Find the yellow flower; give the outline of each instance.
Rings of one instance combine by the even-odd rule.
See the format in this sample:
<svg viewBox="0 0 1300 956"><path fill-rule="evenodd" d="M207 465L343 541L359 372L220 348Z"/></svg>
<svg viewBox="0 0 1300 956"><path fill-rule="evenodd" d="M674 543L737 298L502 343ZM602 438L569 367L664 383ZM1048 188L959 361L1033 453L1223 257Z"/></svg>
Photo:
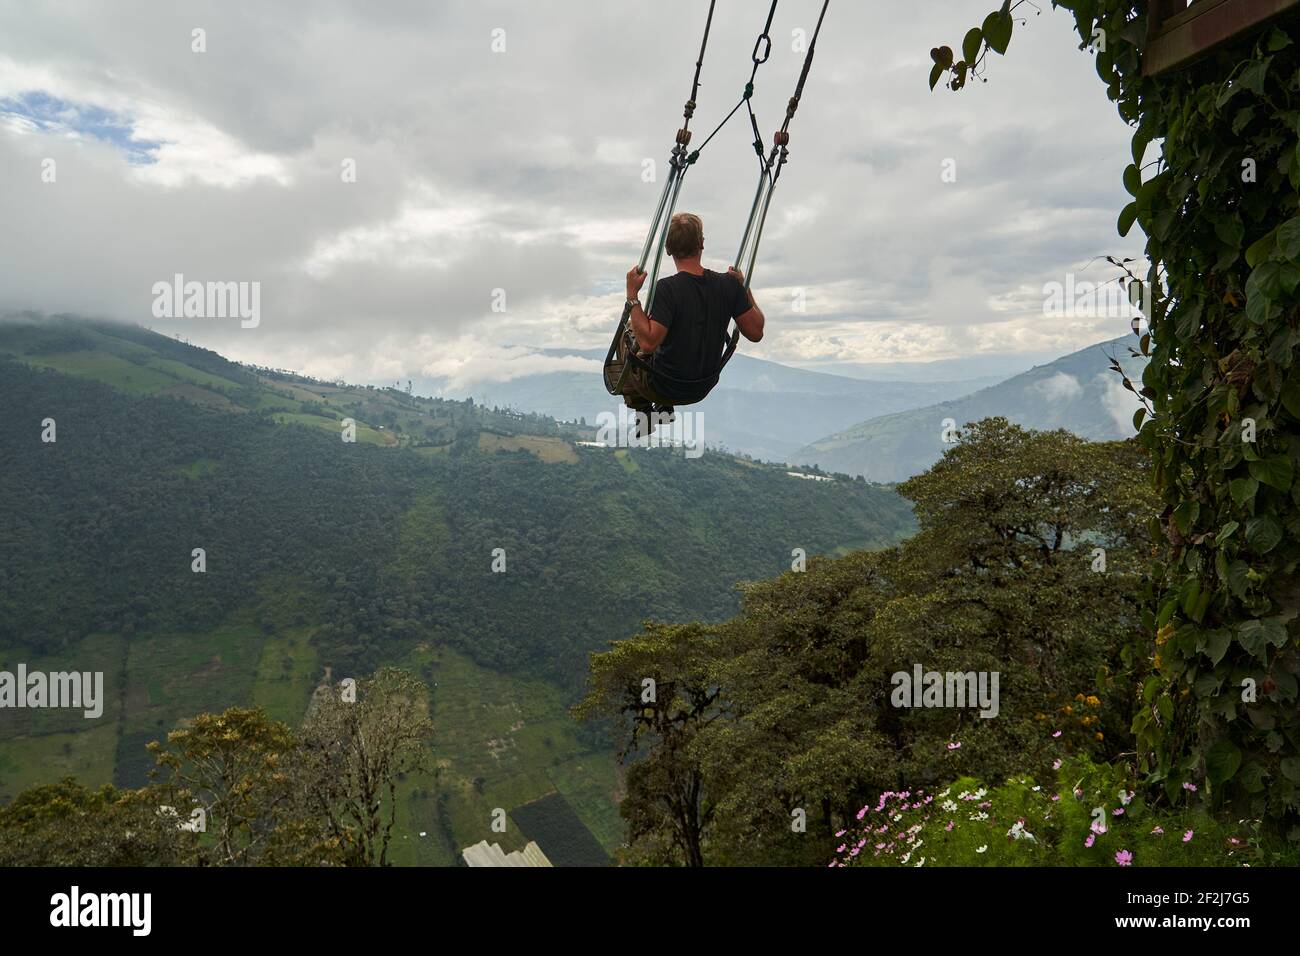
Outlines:
<svg viewBox="0 0 1300 956"><path fill-rule="evenodd" d="M1098 731L1095 735L1095 739L1099 741L1104 740L1104 734Z"/></svg>
<svg viewBox="0 0 1300 956"><path fill-rule="evenodd" d="M1095 707L1100 705L1100 701L1098 697L1094 695L1091 695L1086 698L1086 702L1090 705Z"/></svg>
<svg viewBox="0 0 1300 956"><path fill-rule="evenodd" d="M1160 646L1167 642L1173 635L1175 628L1171 623L1167 623L1157 631L1156 638L1156 645Z"/></svg>

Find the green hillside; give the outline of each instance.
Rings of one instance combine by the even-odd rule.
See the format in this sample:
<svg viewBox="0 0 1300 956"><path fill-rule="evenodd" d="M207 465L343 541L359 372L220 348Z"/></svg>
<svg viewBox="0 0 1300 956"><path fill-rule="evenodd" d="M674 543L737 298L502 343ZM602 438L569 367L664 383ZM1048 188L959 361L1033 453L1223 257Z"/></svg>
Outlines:
<svg viewBox="0 0 1300 956"><path fill-rule="evenodd" d="M737 612L735 584L788 570L792 548L823 555L894 543L914 530L910 507L890 489L858 481L808 482L751 461L710 452L693 461L670 449L577 448L590 435L544 418L253 369L142 329L70 319L0 322L0 397L7 411L0 439L0 666L103 671L107 701L101 719L56 710L0 712L0 800L70 772L88 783L140 784L151 762L143 746L195 713L257 703L276 718L296 723L317 684L394 663L418 673L430 686L435 775L405 781L396 856L405 863L454 863L456 848L489 836L510 850L519 834L487 831L492 809L513 810L557 792L608 851L622 839L615 801L620 786L611 748L600 732L568 718L591 651L637 630L643 618L721 620ZM344 418L356 420L356 443L340 441ZM492 572L494 549L505 551L505 573ZM55 421L56 442L41 441L47 418ZM203 549L207 570L193 571L194 550Z"/></svg>
<svg viewBox="0 0 1300 956"><path fill-rule="evenodd" d="M948 446L942 441L946 419L960 427L987 417L1003 417L1023 427L1046 430L1061 428L1094 441L1117 440L1134 434L1130 419L1138 406L1109 367L1111 358L1117 359L1133 381L1139 381L1147 360L1129 355L1137 340L1130 336L1083 349L961 398L920 408L875 417L807 445L790 459L881 482L899 482L921 473L938 461Z"/></svg>

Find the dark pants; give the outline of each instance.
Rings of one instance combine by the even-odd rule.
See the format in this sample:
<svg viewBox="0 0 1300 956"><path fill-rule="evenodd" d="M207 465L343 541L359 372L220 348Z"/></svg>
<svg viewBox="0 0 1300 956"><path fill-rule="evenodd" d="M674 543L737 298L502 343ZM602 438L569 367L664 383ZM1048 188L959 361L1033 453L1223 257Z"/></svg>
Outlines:
<svg viewBox="0 0 1300 956"><path fill-rule="evenodd" d="M642 365L632 364L628 369L621 392L626 406L636 411L650 412L651 406L664 406L671 407L672 402L662 397L654 388L651 373ZM627 352L632 346L632 335L629 329L621 338L617 353L617 362L627 362Z"/></svg>

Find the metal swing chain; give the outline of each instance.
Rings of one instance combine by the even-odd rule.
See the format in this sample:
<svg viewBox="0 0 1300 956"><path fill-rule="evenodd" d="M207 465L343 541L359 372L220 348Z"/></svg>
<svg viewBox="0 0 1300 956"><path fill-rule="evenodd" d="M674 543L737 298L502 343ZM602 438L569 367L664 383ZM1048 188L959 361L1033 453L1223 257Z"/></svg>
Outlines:
<svg viewBox="0 0 1300 956"><path fill-rule="evenodd" d="M736 269L744 258L747 245L749 253L744 286L748 290L773 190L781 169L788 160L789 125L797 109L810 68L829 0L824 0L794 94L789 101L782 127L775 135L771 155L764 159L761 134L751 101L758 67L768 61L771 51L770 29L779 0L772 0L764 27L756 41L751 56L751 76L739 101L696 150L686 153L691 137L689 125L695 111L702 67L717 0L711 0L689 98L685 104L683 125L677 132L670 160L670 168L637 267L643 273L653 247L655 255L644 311L649 315L652 307L667 234L686 172L698 159L701 152L742 106L746 106L755 140L754 147L760 163L760 177L736 260ZM607 362L613 359L620 338L630 319L631 303L625 305L617 333L609 351ZM729 338L718 370L725 366L736 349L740 331L736 327ZM630 359L625 364L612 393L620 390L631 365Z"/></svg>
<svg viewBox="0 0 1300 956"><path fill-rule="evenodd" d="M824 0L804 61L794 93L788 102L785 117L781 128L774 136L774 142L771 153L762 163L758 186L736 259L735 268L739 269L749 244L748 261L744 271L746 289L750 285L760 239L770 205L772 194L783 167L788 160L789 127L799 105L815 53L817 39L830 1Z"/></svg>

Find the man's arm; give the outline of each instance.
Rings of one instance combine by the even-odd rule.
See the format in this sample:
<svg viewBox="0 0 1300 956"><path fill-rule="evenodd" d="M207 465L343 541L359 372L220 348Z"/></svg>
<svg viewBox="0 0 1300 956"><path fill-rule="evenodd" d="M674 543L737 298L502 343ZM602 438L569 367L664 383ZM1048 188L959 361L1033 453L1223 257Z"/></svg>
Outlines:
<svg viewBox="0 0 1300 956"><path fill-rule="evenodd" d="M639 350L652 353L663 341L667 334L667 327L651 319L645 312L638 299L639 292L646 279L646 273L635 267L627 273L627 301L637 300L631 311L630 322Z"/></svg>
<svg viewBox="0 0 1300 956"><path fill-rule="evenodd" d="M765 324L765 317L762 311L756 304L752 289L745 289L750 309L736 316L735 321L742 334L749 341L757 343L762 340ZM737 269L732 267L727 270L744 288L744 275Z"/></svg>

